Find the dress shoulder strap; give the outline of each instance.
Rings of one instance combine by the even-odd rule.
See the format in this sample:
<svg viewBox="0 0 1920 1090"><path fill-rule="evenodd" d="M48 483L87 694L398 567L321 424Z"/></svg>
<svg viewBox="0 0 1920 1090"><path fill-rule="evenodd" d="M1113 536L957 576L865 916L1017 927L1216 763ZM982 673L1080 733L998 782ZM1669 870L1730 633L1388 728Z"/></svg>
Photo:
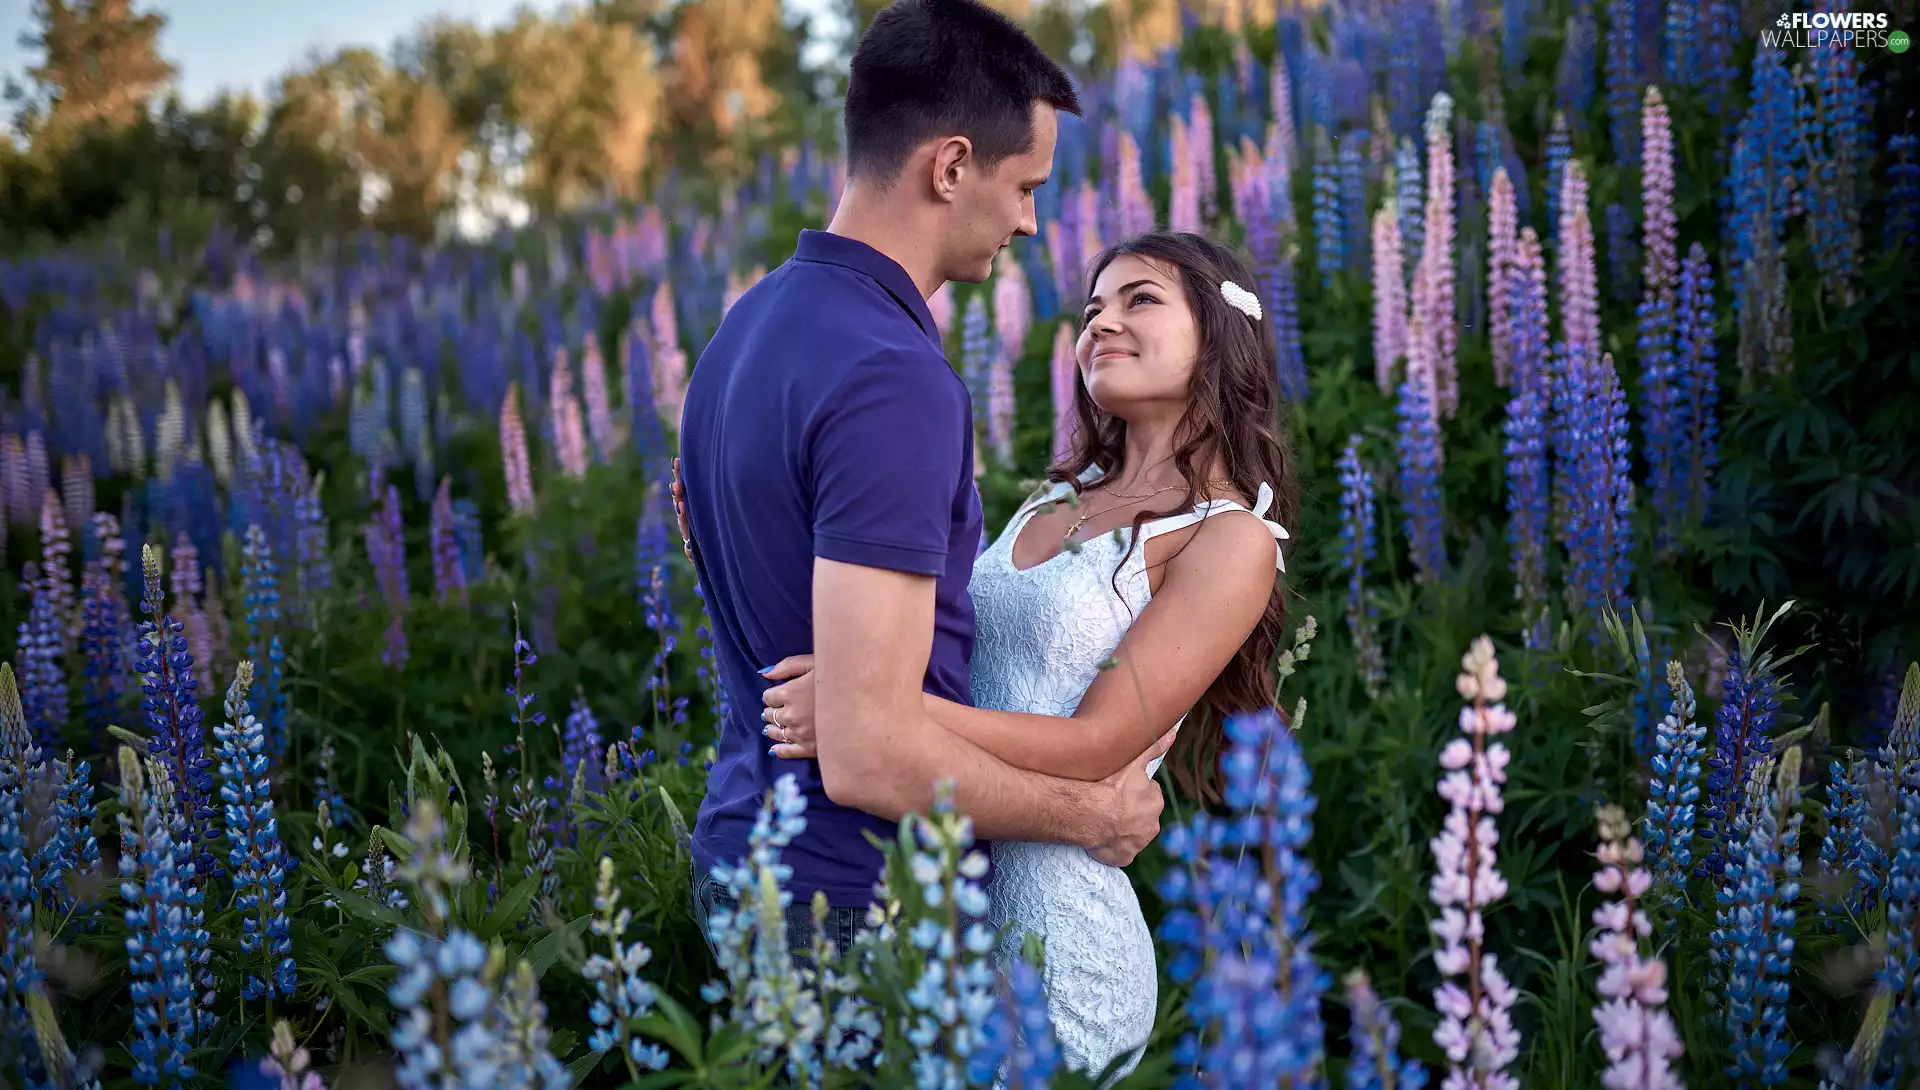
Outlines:
<svg viewBox="0 0 1920 1090"><path fill-rule="evenodd" d="M1151 521L1142 525L1138 539L1142 545L1152 537L1191 526L1224 511L1234 510L1245 511L1257 518L1266 526L1276 541L1276 569L1284 573L1284 552L1279 543L1290 539L1287 530L1276 522L1265 517L1273 502L1273 493L1270 485L1263 482L1260 486L1255 506L1251 509L1231 499L1215 499L1198 504L1193 510Z"/></svg>

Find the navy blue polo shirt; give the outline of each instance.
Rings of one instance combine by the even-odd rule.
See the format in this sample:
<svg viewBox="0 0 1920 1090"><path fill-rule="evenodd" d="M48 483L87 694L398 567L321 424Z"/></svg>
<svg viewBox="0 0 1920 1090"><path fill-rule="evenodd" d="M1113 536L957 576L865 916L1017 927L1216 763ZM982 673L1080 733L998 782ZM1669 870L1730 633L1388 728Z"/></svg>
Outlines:
<svg viewBox="0 0 1920 1090"><path fill-rule="evenodd" d="M969 391L945 358L932 313L902 266L864 243L825 232L802 230L795 254L736 300L698 360L687 388L680 441L688 517L729 711L693 834L693 859L702 874L718 860L741 860L762 801L779 775L792 772L807 799L806 829L783 854L796 904L822 890L834 907L868 905L884 861L863 833L894 839L898 824L837 805L826 796L816 760L782 760L769 755L759 716L768 683L757 670L814 648L810 603L814 558L937 577L935 628L924 691L970 705L969 664L975 620L967 587L984 527L973 473L973 432Z"/></svg>

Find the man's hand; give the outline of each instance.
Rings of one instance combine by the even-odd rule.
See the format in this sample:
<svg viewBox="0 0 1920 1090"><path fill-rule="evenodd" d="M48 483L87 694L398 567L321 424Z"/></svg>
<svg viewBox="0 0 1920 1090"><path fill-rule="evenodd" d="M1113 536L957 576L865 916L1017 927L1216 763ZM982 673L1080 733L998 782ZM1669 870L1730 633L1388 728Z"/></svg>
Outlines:
<svg viewBox="0 0 1920 1090"><path fill-rule="evenodd" d="M780 759L801 759L817 757L814 716L815 679L812 655L804 654L784 659L762 674L766 679L785 682L769 689L763 695L763 734L776 743L769 752Z"/></svg>
<svg viewBox="0 0 1920 1090"><path fill-rule="evenodd" d="M690 526L684 504L684 491L680 477L680 459L676 456L671 460L673 477L670 490L674 505L679 530L683 540L683 554L691 564L694 560L690 535Z"/></svg>
<svg viewBox="0 0 1920 1090"><path fill-rule="evenodd" d="M1160 830L1160 817L1164 804L1163 792L1158 783L1147 774L1146 766L1169 751L1177 731L1172 728L1126 767L1103 781L1101 785L1110 800L1113 836L1089 853L1098 861L1116 867L1125 867L1156 838Z"/></svg>

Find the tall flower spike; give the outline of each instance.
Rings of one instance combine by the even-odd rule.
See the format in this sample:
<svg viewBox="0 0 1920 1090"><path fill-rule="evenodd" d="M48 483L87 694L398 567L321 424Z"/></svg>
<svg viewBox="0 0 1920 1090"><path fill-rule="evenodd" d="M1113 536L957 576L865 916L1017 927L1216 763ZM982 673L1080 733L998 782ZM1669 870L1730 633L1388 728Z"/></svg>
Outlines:
<svg viewBox="0 0 1920 1090"><path fill-rule="evenodd" d="M1442 448L1434 402L1436 396L1429 362L1430 340L1426 337L1423 317L1416 308L1408 337L1413 347L1406 378L1399 386L1399 440L1401 500L1410 552L1421 581L1436 581L1447 562L1443 534L1443 502L1440 484Z"/></svg>
<svg viewBox="0 0 1920 1090"><path fill-rule="evenodd" d="M1451 1063L1448 1086L1478 1090L1517 1090L1518 1080L1507 1070L1518 1057L1520 1038L1510 1014L1518 993L1499 970L1496 957L1484 948L1483 909L1506 893L1508 886L1496 867L1498 832L1494 818L1505 809L1502 790L1510 755L1504 744L1491 740L1514 729L1515 717L1503 704L1506 689L1490 639L1483 634L1464 657L1456 688L1469 703L1460 713L1460 729L1467 737L1454 739L1443 748L1439 761L1445 770L1438 791L1452 805L1441 833L1430 842L1437 868L1430 889L1431 900L1442 911L1431 927L1440 945L1434 960L1445 981L1435 992L1434 1004L1441 1017L1433 1038Z"/></svg>
<svg viewBox="0 0 1920 1090"><path fill-rule="evenodd" d="M1435 384L1435 408L1438 415L1451 419L1458 407L1459 389L1456 356L1457 340L1455 278L1455 167L1451 129L1453 99L1443 91L1434 94L1425 123L1427 153L1425 226L1420 260L1422 276L1414 284L1413 308L1419 312L1432 347L1432 361Z"/></svg>
<svg viewBox="0 0 1920 1090"><path fill-rule="evenodd" d="M1645 958L1640 943L1652 935L1652 924L1642 905L1654 879L1642 865L1644 854L1623 809L1610 804L1599 809L1600 844L1594 886L1599 893L1616 897L1595 910L1592 918L1599 932L1589 947L1596 960L1605 966L1596 987L1601 1000L1592 1013L1609 1066L1602 1076L1603 1086L1642 1090L1682 1090L1683 1084L1670 1065L1684 1051L1677 1031L1664 1007L1667 997L1665 963L1657 957Z"/></svg>
<svg viewBox="0 0 1920 1090"><path fill-rule="evenodd" d="M535 505L526 435L519 406L519 386L515 383L510 385L502 405L500 421L501 443L509 507L515 515L529 514Z"/></svg>
<svg viewBox="0 0 1920 1090"><path fill-rule="evenodd" d="M259 960L248 966L241 999L291 999L297 982L286 909L285 876L289 861L280 838L271 793L263 727L247 706L247 694L253 680L253 663L242 660L224 700L225 721L216 727L229 862L234 879L235 907L241 914L240 952L244 958Z"/></svg>
<svg viewBox="0 0 1920 1090"><path fill-rule="evenodd" d="M1489 343L1496 385L1504 387L1509 384L1511 365L1511 280L1515 273L1518 221L1513 185L1503 165L1496 169L1492 180L1489 200L1487 306Z"/></svg>
<svg viewBox="0 0 1920 1090"><path fill-rule="evenodd" d="M1646 848L1652 867L1655 900L1683 901L1691 866L1700 773L1700 752L1706 729L1696 721L1696 699L1679 661L1673 660L1667 664L1666 679L1672 698L1668 713L1656 728L1648 808L1644 826Z"/></svg>
<svg viewBox="0 0 1920 1090"><path fill-rule="evenodd" d="M1398 215L1390 201L1383 204L1374 216L1372 230L1373 294L1373 345L1376 383L1384 394L1395 388L1395 373L1407 350L1407 305L1405 287L1405 263Z"/></svg>
<svg viewBox="0 0 1920 1090"><path fill-rule="evenodd" d="M1377 699L1385 679L1384 662L1375 627L1375 611L1367 598L1365 585L1367 565L1376 552L1374 477L1361 463L1359 456L1360 434L1351 435L1339 463L1342 492L1341 564L1348 573L1347 619L1363 686L1371 699Z"/></svg>
<svg viewBox="0 0 1920 1090"><path fill-rule="evenodd" d="M1522 628L1526 647L1545 647L1549 637L1546 552L1549 520L1548 438L1546 416L1548 407L1546 281L1538 237L1530 226L1520 232L1508 286L1511 297L1509 331L1513 340L1509 360L1512 392L1504 428L1506 436L1508 533L1514 578L1522 612Z"/></svg>
<svg viewBox="0 0 1920 1090"><path fill-rule="evenodd" d="M1410 1057L1402 1059L1399 1053L1400 1027L1374 991L1366 972L1355 969L1345 979L1346 998L1352 1017L1350 1032L1352 1051L1347 1070L1348 1090L1420 1090L1428 1083L1428 1073L1418 1061Z"/></svg>
<svg viewBox="0 0 1920 1090"><path fill-rule="evenodd" d="M212 824L217 815L213 805L213 759L206 751L206 740L193 665L181 622L161 611L161 559L156 546L143 545L142 561L145 591L141 609L149 618L139 623L134 668L143 681L142 709L151 733L148 744L151 757L167 769L180 806L182 845L168 845L195 851L196 885L219 871L211 850Z"/></svg>
<svg viewBox="0 0 1920 1090"><path fill-rule="evenodd" d="M1787 1081L1786 1060L1793 1047L1786 1036L1786 1006L1790 991L1789 980L1796 943L1794 932L1801 866L1799 847L1801 751L1797 745L1756 765L1746 786L1740 811L1733 823L1733 838L1740 855L1727 863L1717 894L1717 927L1711 935L1714 976L1723 989L1723 1032L1729 1058L1724 1073L1742 1085L1773 1086Z"/></svg>

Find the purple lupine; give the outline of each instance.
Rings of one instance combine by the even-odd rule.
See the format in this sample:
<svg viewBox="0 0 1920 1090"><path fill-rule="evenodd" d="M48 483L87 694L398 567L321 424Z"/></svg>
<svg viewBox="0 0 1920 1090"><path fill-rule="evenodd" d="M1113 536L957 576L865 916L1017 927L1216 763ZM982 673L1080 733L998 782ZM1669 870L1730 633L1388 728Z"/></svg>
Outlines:
<svg viewBox="0 0 1920 1090"><path fill-rule="evenodd" d="M1719 379L1714 329L1714 286L1711 268L1702 243L1694 242L1682 266L1676 302L1674 377L1682 419L1678 426L1684 442L1684 453L1674 471L1683 478L1684 508L1688 521L1705 520L1712 494L1711 478L1717 459Z"/></svg>
<svg viewBox="0 0 1920 1090"><path fill-rule="evenodd" d="M1370 264L1368 220L1366 214L1366 179L1361 148L1369 139L1367 130L1353 126L1340 138L1338 152L1341 223L1345 235L1342 246L1348 271L1358 275L1366 273Z"/></svg>
<svg viewBox="0 0 1920 1090"><path fill-rule="evenodd" d="M1074 402L1078 379L1078 365L1073 322L1062 322L1056 330L1050 363L1050 382L1053 410L1053 431L1052 458L1057 461L1067 456L1075 443L1078 425Z"/></svg>
<svg viewBox="0 0 1920 1090"><path fill-rule="evenodd" d="M1571 491L1580 481L1574 468L1580 455L1578 434L1592 367L1599 353L1598 296L1593 239L1587 206L1587 185L1584 170L1578 161L1568 161L1562 173L1555 261L1561 333L1554 346L1550 436L1554 463L1553 510L1566 535L1572 532Z"/></svg>
<svg viewBox="0 0 1920 1090"><path fill-rule="evenodd" d="M1141 150L1132 133L1123 131L1119 135L1118 207L1119 211L1118 231L1121 236L1131 237L1150 232L1155 229L1156 219L1153 203L1145 187L1142 171Z"/></svg>
<svg viewBox="0 0 1920 1090"><path fill-rule="evenodd" d="M994 340L985 299L982 294L975 293L968 299L962 321L961 373L970 393L972 404L977 407L987 403L989 395L990 372L995 354Z"/></svg>
<svg viewBox="0 0 1920 1090"><path fill-rule="evenodd" d="M389 616L382 653L382 663L397 669L404 669L408 656L404 624L408 593L404 533L401 519L397 486L385 482L376 474L373 490L379 505L364 532L368 559L374 570L381 595L386 600Z"/></svg>
<svg viewBox="0 0 1920 1090"><path fill-rule="evenodd" d="M1491 359L1496 385L1504 387L1509 384L1511 368L1511 307L1518 220L1513 183L1502 165L1494 170L1490 184L1488 223L1487 324Z"/></svg>
<svg viewBox="0 0 1920 1090"><path fill-rule="evenodd" d="M131 621L117 587L118 549L87 562L83 576L81 653L83 661L83 707L90 742L104 747L108 727L117 719L131 665L127 657ZM112 518L103 514L95 518Z"/></svg>
<svg viewBox="0 0 1920 1090"><path fill-rule="evenodd" d="M1803 80L1809 93L1800 99L1799 112L1802 145L1809 159L1807 174L1808 235L1826 298L1843 307L1854 302L1861 239L1860 212L1864 201L1862 185L1874 152L1868 93L1859 83L1859 63L1852 50L1840 48L1814 49L1807 59Z"/></svg>
<svg viewBox="0 0 1920 1090"><path fill-rule="evenodd" d="M1772 747L1771 731L1779 709L1778 680L1771 655L1757 654L1758 636L1739 631L1739 645L1728 654L1721 701L1716 717L1713 748L1706 760L1705 795L1700 813L1701 833L1708 845L1695 874L1718 879L1740 848L1735 842L1733 819L1739 813L1751 770L1770 755Z"/></svg>
<svg viewBox="0 0 1920 1090"><path fill-rule="evenodd" d="M1606 100L1611 147L1615 160L1625 167L1631 168L1639 165L1641 154L1640 134L1633 115L1637 91L1643 85L1636 61L1636 0L1607 0L1608 24L1605 63Z"/></svg>
<svg viewBox="0 0 1920 1090"><path fill-rule="evenodd" d="M1546 242L1557 248L1561 218L1561 205L1566 165L1573 160L1571 140L1564 112L1556 110L1546 146L1545 183L1546 205Z"/></svg>
<svg viewBox="0 0 1920 1090"><path fill-rule="evenodd" d="M69 559L72 549L71 535L57 493L48 487L41 495L38 521L41 537L41 556L40 575L55 622L54 631L62 655L69 653L77 640L79 618Z"/></svg>
<svg viewBox="0 0 1920 1090"><path fill-rule="evenodd" d="M42 752L53 753L60 747L62 734L69 715L68 685L63 663L61 624L56 612L49 581L30 560L24 567L22 589L29 597L29 616L18 624L18 647L22 665L20 683L23 710L35 744Z"/></svg>
<svg viewBox="0 0 1920 1090"><path fill-rule="evenodd" d="M1549 504L1546 427L1547 390L1546 357L1547 345L1546 278L1538 237L1530 225L1520 231L1511 281L1511 345L1512 391L1506 424L1508 537L1512 549L1511 564L1522 608L1524 641L1529 648L1545 647L1549 637L1546 552Z"/></svg>
<svg viewBox="0 0 1920 1090"><path fill-rule="evenodd" d="M1451 418L1458 406L1459 389L1456 359L1455 278L1455 167L1452 142L1448 137L1454 100L1444 92L1434 94L1425 122L1427 196L1420 263L1412 287L1412 309L1418 313L1428 347L1417 349L1425 354L1433 377L1433 409L1437 417ZM1410 342L1417 335L1410 327Z"/></svg>
<svg viewBox="0 0 1920 1090"><path fill-rule="evenodd" d="M1395 373L1407 350L1407 312L1404 273L1404 261L1398 217L1391 203L1385 203L1373 217L1372 231L1373 297L1372 315L1373 345L1376 382L1382 392L1391 392L1395 385Z"/></svg>
<svg viewBox="0 0 1920 1090"><path fill-rule="evenodd" d="M1201 227L1198 180L1193 161L1200 148L1191 139L1189 128L1184 119L1177 113L1168 118L1170 170L1168 227L1175 232L1198 232Z"/></svg>
<svg viewBox="0 0 1920 1090"><path fill-rule="evenodd" d="M1434 404L1435 395L1428 344L1422 325L1425 318L1416 310L1410 326L1410 343L1414 346L1408 362L1407 374L1399 387L1398 448L1401 466L1400 487L1406 537L1419 580L1424 583L1436 582L1446 562L1442 523L1443 505L1440 484L1441 442Z"/></svg>
<svg viewBox="0 0 1920 1090"><path fill-rule="evenodd" d="M457 537L454 507L451 495L451 476L443 476L432 504L430 527L430 549L437 600L443 604L456 600L463 609L468 606L467 575Z"/></svg>
<svg viewBox="0 0 1920 1090"><path fill-rule="evenodd" d="M514 515L528 515L533 511L534 501L526 434L519 407L519 383L510 383L501 410L500 421L501 445L509 507Z"/></svg>
<svg viewBox="0 0 1920 1090"><path fill-rule="evenodd" d="M1681 409L1677 392L1685 387L1674 369L1674 326L1678 271L1675 218L1672 203L1674 186L1671 130L1666 108L1656 87L1648 86L1644 99L1642 140L1644 160L1642 173L1645 265L1642 300L1638 309L1639 326L1638 349L1642 371L1644 449L1648 466L1648 484L1654 511L1656 550L1671 549L1684 515L1679 468L1683 457Z"/></svg>
<svg viewBox="0 0 1920 1090"><path fill-rule="evenodd" d="M1345 233L1341 223L1342 210L1340 201L1338 169L1331 143L1324 128L1316 128L1311 173L1313 201L1313 223L1316 267L1323 289L1331 289L1333 275L1345 265L1344 251Z"/></svg>
<svg viewBox="0 0 1920 1090"><path fill-rule="evenodd" d="M1630 571L1632 493L1625 399L1611 354L1604 354L1585 386L1585 401L1581 409L1575 467L1579 478L1570 496L1568 593L1596 618L1604 607L1625 614ZM1596 624L1589 630L1593 639L1601 638Z"/></svg>
<svg viewBox="0 0 1920 1090"><path fill-rule="evenodd" d="M1347 619L1362 682L1370 698L1377 699L1385 678L1384 662L1376 631L1376 612L1367 598L1365 585L1367 564L1376 554L1374 475L1362 465L1359 455L1361 436L1355 432L1349 438L1338 465L1342 487L1341 512L1341 565L1348 573Z"/></svg>
<svg viewBox="0 0 1920 1090"><path fill-rule="evenodd" d="M1885 197L1887 233L1892 244L1910 249L1920 248L1920 138L1909 131L1888 137L1887 148L1890 158L1887 168Z"/></svg>
<svg viewBox="0 0 1920 1090"><path fill-rule="evenodd" d="M149 752L153 760L167 768L183 822L182 830L200 885L220 871L212 853L213 823L218 816L213 804L213 759L209 756L192 659L181 622L162 610L161 560L157 548L149 543L142 551L143 594L141 610L148 618L139 623L134 668L143 682L143 713L150 730Z"/></svg>
<svg viewBox="0 0 1920 1090"><path fill-rule="evenodd" d="M1754 59L1750 105L1734 140L1725 194L1724 244L1729 252L1725 266L1739 334L1738 361L1743 377L1753 377L1761 367L1791 358L1792 332L1787 298L1786 235L1789 221L1805 193L1803 149L1799 135L1800 91L1788 69L1783 50L1762 48Z"/></svg>

